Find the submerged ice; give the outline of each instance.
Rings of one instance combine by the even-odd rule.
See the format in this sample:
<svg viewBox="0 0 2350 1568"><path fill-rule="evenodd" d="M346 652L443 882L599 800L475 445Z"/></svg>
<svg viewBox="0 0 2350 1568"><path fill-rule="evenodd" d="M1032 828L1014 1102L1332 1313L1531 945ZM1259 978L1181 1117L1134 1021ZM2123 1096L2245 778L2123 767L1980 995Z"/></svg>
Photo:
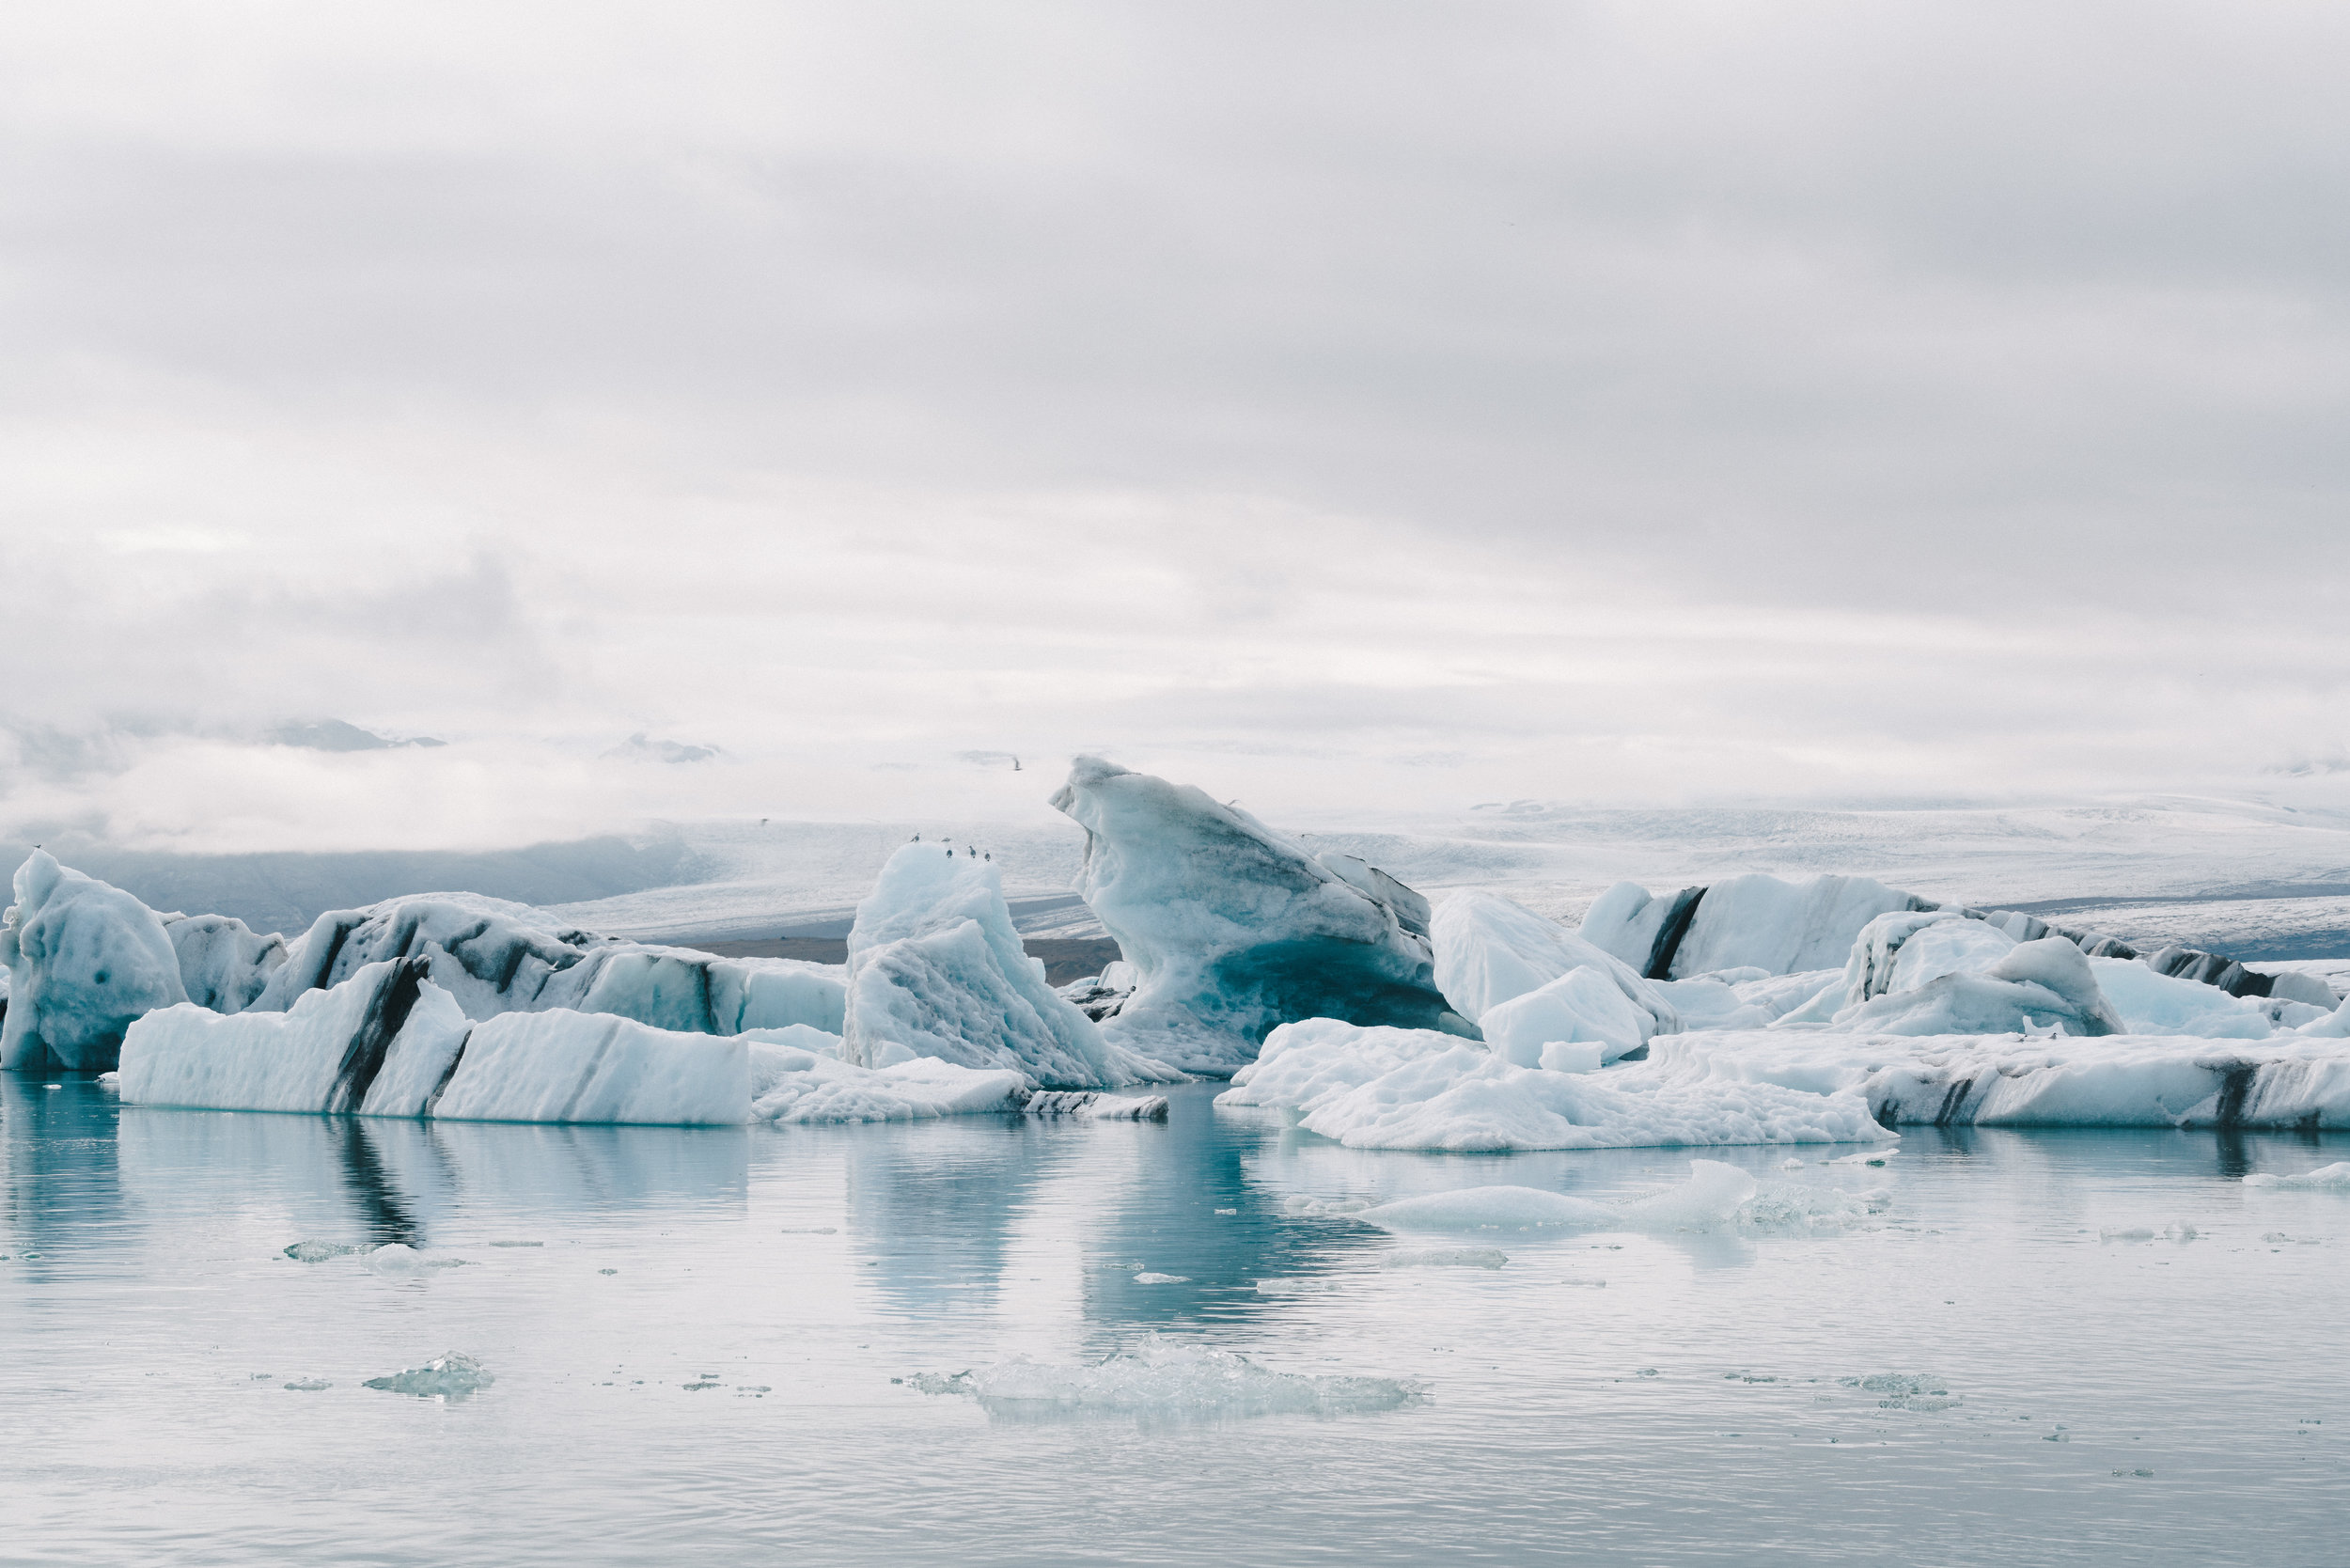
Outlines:
<svg viewBox="0 0 2350 1568"><path fill-rule="evenodd" d="M1275 1414L1333 1416L1390 1410L1420 1402L1427 1387L1414 1380L1355 1375L1290 1373L1275 1371L1232 1352L1151 1336L1132 1351L1077 1366L1043 1363L1018 1356L949 1374L923 1373L906 1379L908 1386L923 1393L969 1397L998 1417L1035 1419L1089 1413L1107 1413L1177 1419L1209 1419Z"/></svg>

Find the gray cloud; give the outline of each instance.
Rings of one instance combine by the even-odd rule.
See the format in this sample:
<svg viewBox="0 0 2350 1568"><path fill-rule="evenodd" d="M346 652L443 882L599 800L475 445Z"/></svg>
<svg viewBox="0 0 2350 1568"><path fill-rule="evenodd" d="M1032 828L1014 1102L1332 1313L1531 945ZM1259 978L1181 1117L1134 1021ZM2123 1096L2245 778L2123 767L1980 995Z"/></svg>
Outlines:
<svg viewBox="0 0 2350 1568"><path fill-rule="evenodd" d="M1155 7L253 7L222 13L127 3L27 20L0 69L0 127L13 177L0 206L0 559L10 607L1 706L26 736L15 764L95 746L120 780L157 736L230 739L316 717L475 741L399 767L491 770L587 819L648 802L549 780L638 730L720 744L736 764L689 787L855 799L872 764L983 750L1251 761L1252 799L2077 789L2239 776L2342 744L2350 276L2339 264L2350 114L2334 62L2350 23L2319 8L1831 5L1773 15L1715 5ZM184 832L124 796L82 808Z"/></svg>

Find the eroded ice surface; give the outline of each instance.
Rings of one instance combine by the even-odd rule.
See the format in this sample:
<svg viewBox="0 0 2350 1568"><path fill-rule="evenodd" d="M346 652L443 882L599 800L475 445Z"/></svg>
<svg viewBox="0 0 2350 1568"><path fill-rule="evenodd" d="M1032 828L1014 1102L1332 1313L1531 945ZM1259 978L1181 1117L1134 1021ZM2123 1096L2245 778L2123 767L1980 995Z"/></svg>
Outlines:
<svg viewBox="0 0 2350 1568"><path fill-rule="evenodd" d="M1425 901L1355 856L1324 863L1295 839L1197 789L1129 771L1095 758L1079 758L1053 804L1086 828L1087 849L1077 888L1135 968L1136 989L1104 1028L1113 1041L1186 1071L1226 1074L1253 1058L1267 1033L1282 1022L1326 1015L1366 1024L1467 1029L1434 983Z"/></svg>
<svg viewBox="0 0 2350 1568"><path fill-rule="evenodd" d="M9 969L11 980L4 1024L0 1024L0 1070L95 1072L114 1068L125 1031L144 1012L187 1000L177 954L159 917L130 894L60 865L37 849L13 874L13 902L0 919L0 962Z"/></svg>

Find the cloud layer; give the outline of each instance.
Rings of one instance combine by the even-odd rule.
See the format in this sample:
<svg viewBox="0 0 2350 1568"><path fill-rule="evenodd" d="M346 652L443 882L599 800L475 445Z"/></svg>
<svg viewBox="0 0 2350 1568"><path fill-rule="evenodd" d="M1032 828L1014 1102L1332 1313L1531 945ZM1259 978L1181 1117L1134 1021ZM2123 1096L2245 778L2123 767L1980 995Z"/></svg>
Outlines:
<svg viewBox="0 0 2350 1568"><path fill-rule="evenodd" d="M1106 750L1279 809L1449 809L1480 799L1956 796L2212 784L2343 746L2350 272L2339 265L2350 115L2336 67L2350 22L2324 7L1555 5L1251 7L91 5L14 19L2 53L0 593L1 826L212 848L493 845L656 815L1035 808L1035 789L957 756ZM334 716L452 746L332 759L253 743L286 722ZM688 769L598 760L636 731L726 751Z"/></svg>

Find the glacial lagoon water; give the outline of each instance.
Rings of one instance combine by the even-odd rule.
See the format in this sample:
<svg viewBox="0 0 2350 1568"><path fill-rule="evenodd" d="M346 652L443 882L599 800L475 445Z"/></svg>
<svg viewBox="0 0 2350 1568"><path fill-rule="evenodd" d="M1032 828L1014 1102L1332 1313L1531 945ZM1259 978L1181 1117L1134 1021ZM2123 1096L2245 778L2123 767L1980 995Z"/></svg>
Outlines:
<svg viewBox="0 0 2350 1568"><path fill-rule="evenodd" d="M1182 1090L1166 1125L982 1119L910 1125L705 1130L429 1124L123 1108L95 1083L0 1076L0 1559L11 1563L2341 1563L2350 1554L2350 1193L2247 1189L2245 1170L2303 1171L2350 1155L2350 1140L2161 1132L1911 1132L1884 1168L1818 1164L1849 1149L1706 1151L1786 1191L1853 1194L1843 1221L1619 1233L1388 1235L1338 1210L1490 1182L1622 1200L1686 1179L1687 1151L1471 1157L1355 1152Z"/></svg>

